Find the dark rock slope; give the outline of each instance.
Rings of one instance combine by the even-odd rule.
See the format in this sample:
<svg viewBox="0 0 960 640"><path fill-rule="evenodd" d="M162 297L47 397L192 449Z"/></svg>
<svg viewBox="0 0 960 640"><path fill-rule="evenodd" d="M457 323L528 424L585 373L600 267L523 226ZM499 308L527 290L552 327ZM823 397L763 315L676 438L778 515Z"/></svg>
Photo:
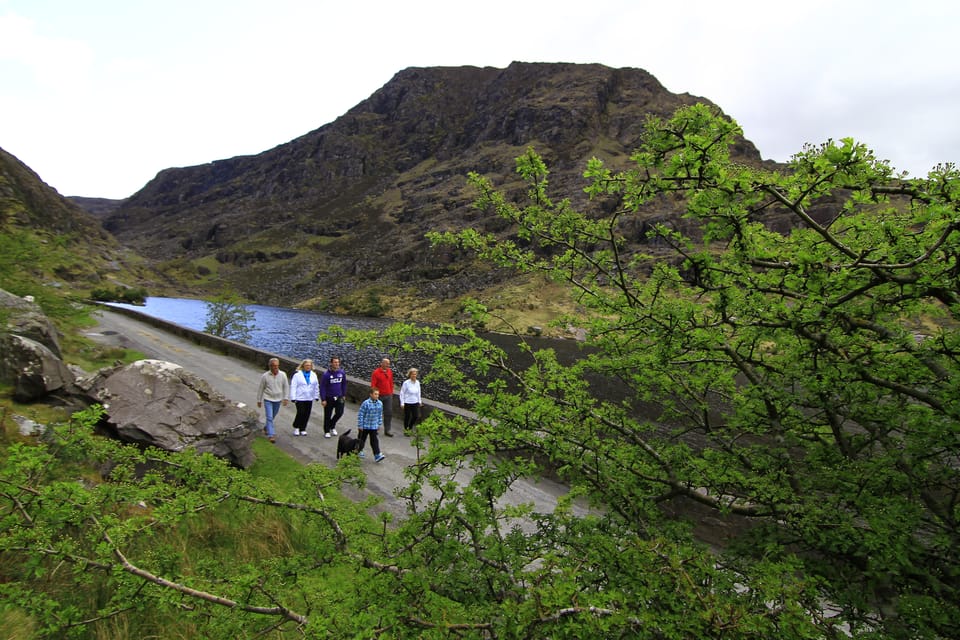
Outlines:
<svg viewBox="0 0 960 640"><path fill-rule="evenodd" d="M639 69L615 69L599 65L513 63L507 68L409 68L332 123L258 155L225 159L201 166L166 169L107 217L104 225L126 245L161 264L167 273L195 287L228 287L262 303L343 309L342 301L358 292L402 288L419 296L447 298L468 287L494 283L505 274L473 269L467 257L448 250L432 250L424 238L425 231L473 227L504 234L512 231L469 206L476 194L466 185L467 172L478 171L508 189L518 188L514 159L532 145L549 162L553 192L582 205L583 169L592 155L623 167L636 145L648 115L668 116L680 106L708 100L668 92L651 74ZM736 150L743 162L760 163L759 152L744 139Z"/></svg>

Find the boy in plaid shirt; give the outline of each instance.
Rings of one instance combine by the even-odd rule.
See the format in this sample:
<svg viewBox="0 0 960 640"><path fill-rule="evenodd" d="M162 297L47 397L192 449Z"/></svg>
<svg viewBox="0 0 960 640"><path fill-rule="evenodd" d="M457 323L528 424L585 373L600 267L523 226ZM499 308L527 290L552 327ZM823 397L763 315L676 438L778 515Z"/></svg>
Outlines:
<svg viewBox="0 0 960 640"><path fill-rule="evenodd" d="M385 458L380 449L378 431L383 422L383 407L379 397L379 389L372 387L369 394L369 398L362 403L358 411L358 426L359 432L358 443L359 455L362 459L365 455L363 450L369 434L375 462L380 462Z"/></svg>

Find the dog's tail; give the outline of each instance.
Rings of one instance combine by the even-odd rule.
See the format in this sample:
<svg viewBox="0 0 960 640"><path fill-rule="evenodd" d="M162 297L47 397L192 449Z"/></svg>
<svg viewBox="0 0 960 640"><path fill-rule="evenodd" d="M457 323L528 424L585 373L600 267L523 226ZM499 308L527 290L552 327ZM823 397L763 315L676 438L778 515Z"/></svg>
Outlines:
<svg viewBox="0 0 960 640"><path fill-rule="evenodd" d="M342 438L346 436L350 433L352 429L347 429L347 430L340 434L340 438Z"/></svg>

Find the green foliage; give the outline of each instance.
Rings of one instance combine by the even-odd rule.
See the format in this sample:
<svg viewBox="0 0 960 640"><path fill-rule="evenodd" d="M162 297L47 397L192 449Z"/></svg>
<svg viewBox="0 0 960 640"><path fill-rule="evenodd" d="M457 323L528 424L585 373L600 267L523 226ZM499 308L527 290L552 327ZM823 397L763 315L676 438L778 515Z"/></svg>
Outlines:
<svg viewBox="0 0 960 640"><path fill-rule="evenodd" d="M277 634L308 624L306 615L315 607L326 608L336 587L349 587L350 575L362 572L364 535L348 542L337 520L350 523L357 534L368 522L351 502L336 498L336 488L345 482L360 483L356 464L336 469L283 463L281 467L298 473L280 485L258 471L242 472L206 455L141 450L92 434L100 412L96 407L78 414L69 424L50 425L42 444L13 444L4 449L0 472L0 621L38 630L36 637L147 637L162 629L164 637L249 637L272 630ZM329 607L347 622L337 635L352 635L350 617L336 605ZM341 579L334 583L323 578L333 572Z"/></svg>
<svg viewBox="0 0 960 640"><path fill-rule="evenodd" d="M470 249L497 265L546 274L572 288L588 313L561 321L588 329L582 360L562 367L550 351L532 353L534 365L520 369L467 329L396 327L382 334L348 333L344 339L356 345L428 352L437 358L430 374L456 390L459 402L477 411L478 425L451 424L438 416L423 426L435 443L418 472L438 474L428 482L442 488L440 469L473 463L474 480L454 501L451 488L433 509L459 511L469 534L451 525L444 535L504 558L506 540L551 550L535 561L565 584L542 612L587 605L612 610L610 632L655 637L834 637L843 623L857 636L947 638L960 614L960 445L959 362L960 175L952 164L939 167L924 179L906 180L863 146L847 139L804 149L783 173L742 166L728 160L739 127L701 104L679 111L670 121L651 120L632 169L615 172L596 159L588 164L586 191L612 213L583 214L549 197L547 166L532 150L517 160L518 173L529 183L529 203L518 207L478 174L470 177L480 193L477 203L512 223L516 239L506 241L472 230L430 238ZM502 520L478 526L474 504L497 499L516 477L536 476L543 463L599 510L591 536L578 518L544 517L535 534L478 542L479 532L503 531ZM623 233L666 202L685 202L685 219L650 226L646 252L628 250ZM726 530L711 553L697 547L678 523L705 519ZM589 387L591 375L617 380L629 389L623 402L600 401ZM601 629L578 620L569 626L588 635ZM489 577L481 583L506 589L483 568L463 566ZM498 579L531 575L502 567ZM432 551L455 567L452 549ZM645 547L658 549L652 557L633 552ZM625 621L642 620L642 632Z"/></svg>
<svg viewBox="0 0 960 640"><path fill-rule="evenodd" d="M90 294L90 300L109 302L119 302L133 304L143 304L148 294L145 288L141 287L126 287L118 285L112 289L106 287L93 289Z"/></svg>
<svg viewBox="0 0 960 640"><path fill-rule="evenodd" d="M353 315L371 317L382 317L386 311L381 298L382 289L378 287L373 287L356 291L340 297L338 304L346 314Z"/></svg>
<svg viewBox="0 0 960 640"><path fill-rule="evenodd" d="M329 331L346 342L399 356L417 350L433 358L425 384L442 379L476 421L432 412L418 427L406 486L396 489L407 513L377 520L336 494L345 483L363 487L363 465L351 455L332 468L308 464L292 481L274 466L242 472L206 456L140 451L92 435L95 411L52 427L42 443L13 443L3 450L0 473L0 616L45 637L141 636L192 637L593 638L947 638L960 616L958 383L960 251L957 171L948 164L921 181L900 178L862 146L846 139L801 151L783 173L741 166L728 161L739 128L704 106L683 109L668 121L652 120L630 170L614 172L595 160L587 165L587 192L603 203L588 215L550 197L547 165L531 150L517 161L531 200L519 207L477 174L478 202L507 219L517 236L506 243L475 231L432 238L466 247L496 264L549 275L575 292L585 314L563 320L588 330L582 359L563 365L551 350L526 349L523 367L466 327L397 325L380 332ZM673 225L649 225L648 252L629 251L623 234L666 203L684 203L687 217ZM554 504L522 503L522 481L547 477L570 487ZM615 379L627 389L622 399L606 400L591 386L597 378ZM483 305L469 304L465 310L482 319Z"/></svg>
<svg viewBox="0 0 960 640"><path fill-rule="evenodd" d="M220 337L244 342L250 340L251 332L255 329L254 318L254 313L247 308L236 295L230 293L221 295L206 303L207 313L205 320L204 331Z"/></svg>

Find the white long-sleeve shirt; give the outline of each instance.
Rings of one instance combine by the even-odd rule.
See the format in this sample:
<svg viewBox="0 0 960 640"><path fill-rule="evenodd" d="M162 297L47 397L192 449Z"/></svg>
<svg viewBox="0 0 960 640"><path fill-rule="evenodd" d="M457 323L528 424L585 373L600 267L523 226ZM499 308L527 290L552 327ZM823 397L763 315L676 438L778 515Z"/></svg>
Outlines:
<svg viewBox="0 0 960 640"><path fill-rule="evenodd" d="M419 380L413 380L408 378L408 379L404 381L400 389L399 400L401 406L408 404L421 404L421 386Z"/></svg>

